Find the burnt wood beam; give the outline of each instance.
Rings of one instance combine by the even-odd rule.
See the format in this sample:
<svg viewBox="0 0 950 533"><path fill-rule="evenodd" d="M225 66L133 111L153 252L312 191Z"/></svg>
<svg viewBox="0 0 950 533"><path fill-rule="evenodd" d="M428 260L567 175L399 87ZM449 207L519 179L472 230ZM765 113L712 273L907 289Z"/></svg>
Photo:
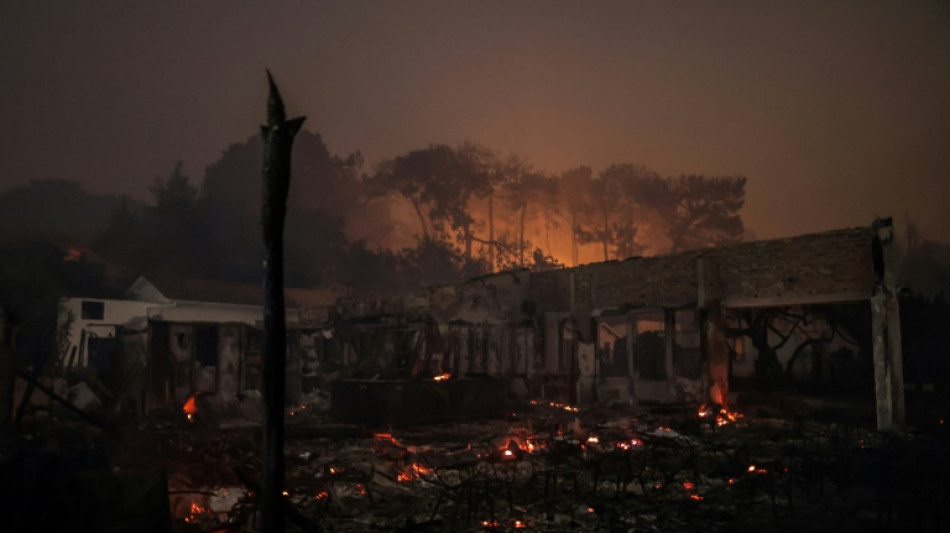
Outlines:
<svg viewBox="0 0 950 533"><path fill-rule="evenodd" d="M282 100L277 87L268 71L269 94L267 105L267 124L260 127L264 141L263 164L262 214L262 230L265 253L263 288L264 296L264 348L262 370L262 392L264 404L263 429L263 481L260 495L261 507L261 531L269 533L283 532L284 527L283 492L284 478L284 464L283 460L286 340L285 307L283 289L283 235L290 178L290 165L293 140L303 124L304 117L287 120Z"/></svg>

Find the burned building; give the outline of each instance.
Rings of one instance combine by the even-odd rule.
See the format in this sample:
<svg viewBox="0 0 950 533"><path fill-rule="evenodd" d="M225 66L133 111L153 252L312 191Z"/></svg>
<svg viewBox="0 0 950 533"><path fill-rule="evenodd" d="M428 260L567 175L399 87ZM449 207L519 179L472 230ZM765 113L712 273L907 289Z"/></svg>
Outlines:
<svg viewBox="0 0 950 533"><path fill-rule="evenodd" d="M515 271L489 275L456 285L437 287L378 302L348 302L335 309L338 355L320 352L350 369L338 376L357 388L336 385L344 406L376 387L391 387L392 380L478 375L502 378L509 391L571 404L657 402L730 403L730 383L752 377L819 375L830 364L849 376L835 376L855 390L869 390L878 429L896 428L904 419L901 341L890 223L882 220L871 227L848 229L650 257L639 257L543 272ZM830 319L841 306L854 311L850 320ZM343 418L356 421L355 411Z"/></svg>

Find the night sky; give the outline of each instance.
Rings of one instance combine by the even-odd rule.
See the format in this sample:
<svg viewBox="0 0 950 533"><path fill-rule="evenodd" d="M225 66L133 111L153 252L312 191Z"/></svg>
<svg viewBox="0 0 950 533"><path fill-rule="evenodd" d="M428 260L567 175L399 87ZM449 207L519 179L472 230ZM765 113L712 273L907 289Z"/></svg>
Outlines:
<svg viewBox="0 0 950 533"><path fill-rule="evenodd" d="M743 174L749 178L744 219L756 237L767 238L867 224L877 215L893 215L901 225L909 214L928 238L950 239L950 2L814 2L454 1L321 2L183 1L62 1L2 0L0 12L0 189L43 177L81 180L89 190L147 196L147 183L169 174L179 158L196 181L230 143L247 140L265 119L265 68L272 69L291 115L307 115L307 127L322 134L332 153L363 152L369 172L379 160L436 142L456 144L467 139L527 157L537 168L558 172L584 163L599 171L611 163L632 162L664 173Z"/></svg>

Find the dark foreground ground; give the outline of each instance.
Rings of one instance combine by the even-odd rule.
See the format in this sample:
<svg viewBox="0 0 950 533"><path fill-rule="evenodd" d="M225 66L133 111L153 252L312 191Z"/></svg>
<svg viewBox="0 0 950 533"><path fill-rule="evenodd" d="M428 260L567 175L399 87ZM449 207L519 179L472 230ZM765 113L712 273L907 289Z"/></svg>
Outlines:
<svg viewBox="0 0 950 533"><path fill-rule="evenodd" d="M536 403L514 406L505 420L451 422L400 430L376 431L331 424L316 404L287 411L287 467L288 531L600 531L950 531L950 435L939 421L924 429L883 434L843 421L783 420L749 414L720 426L712 415L700 418L696 406L667 406L660 408L574 410L566 406ZM154 417L136 427L110 431L93 430L78 420L40 420L30 433L5 438L0 449L0 509L5 531L254 531L257 505L252 487L259 474L259 440L257 427L198 416L193 423L177 412Z"/></svg>

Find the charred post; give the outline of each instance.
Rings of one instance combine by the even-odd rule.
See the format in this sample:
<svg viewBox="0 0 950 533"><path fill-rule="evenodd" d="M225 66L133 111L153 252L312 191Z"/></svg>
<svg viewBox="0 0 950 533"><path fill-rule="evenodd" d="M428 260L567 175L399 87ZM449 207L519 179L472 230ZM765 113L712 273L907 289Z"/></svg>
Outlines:
<svg viewBox="0 0 950 533"><path fill-rule="evenodd" d="M262 389L264 405L263 434L263 489L261 495L261 530L267 532L283 531L282 495L284 474L283 453L285 386L286 333L283 287L283 234L290 177L290 164L293 139L304 121L303 117L287 120L280 94L268 70L269 91L267 124L261 127L264 142L262 208L262 229L265 252L263 291L264 295L264 349L262 371Z"/></svg>

